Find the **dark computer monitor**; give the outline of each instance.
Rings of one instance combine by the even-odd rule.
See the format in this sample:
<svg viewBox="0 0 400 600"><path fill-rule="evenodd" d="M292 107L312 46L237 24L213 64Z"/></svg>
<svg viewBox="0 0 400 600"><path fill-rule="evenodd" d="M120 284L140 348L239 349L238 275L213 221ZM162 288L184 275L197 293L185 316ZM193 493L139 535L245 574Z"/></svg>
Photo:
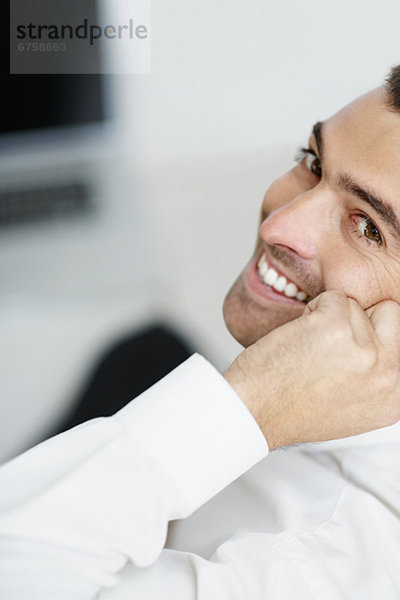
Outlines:
<svg viewBox="0 0 400 600"><path fill-rule="evenodd" d="M105 119L104 78L100 75L91 74L73 75L9 75L9 0L0 0L1 66L0 81L1 98L0 107L0 138L7 134L38 131L49 131L55 128L77 126L101 122ZM62 0L61 4L66 11L74 11L74 17L79 10L95 20L97 8L95 0Z"/></svg>

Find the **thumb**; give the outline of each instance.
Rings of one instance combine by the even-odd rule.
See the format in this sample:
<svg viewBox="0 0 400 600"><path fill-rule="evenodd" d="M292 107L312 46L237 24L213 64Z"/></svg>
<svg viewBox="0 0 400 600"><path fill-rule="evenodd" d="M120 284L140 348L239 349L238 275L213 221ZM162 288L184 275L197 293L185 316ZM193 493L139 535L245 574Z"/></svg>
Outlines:
<svg viewBox="0 0 400 600"><path fill-rule="evenodd" d="M348 315L350 314L350 305L347 297L343 292L336 290L330 290L322 293L307 304L304 310L304 315L314 312L324 312Z"/></svg>
<svg viewBox="0 0 400 600"><path fill-rule="evenodd" d="M379 341L386 348L391 349L396 348L396 352L399 352L400 338L400 306L398 303L391 300L384 300L371 307L365 311L370 320Z"/></svg>

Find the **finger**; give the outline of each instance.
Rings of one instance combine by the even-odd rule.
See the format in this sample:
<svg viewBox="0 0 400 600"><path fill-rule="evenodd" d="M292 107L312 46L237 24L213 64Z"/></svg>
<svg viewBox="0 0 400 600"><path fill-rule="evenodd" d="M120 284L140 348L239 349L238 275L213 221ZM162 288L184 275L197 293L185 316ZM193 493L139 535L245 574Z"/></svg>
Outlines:
<svg viewBox="0 0 400 600"><path fill-rule="evenodd" d="M375 333L368 317L365 312L355 299L346 296L343 292L335 290L330 290L322 294L308 304L311 304L309 312L316 314L320 314L329 315L330 320L338 319L343 322L347 322L350 326L353 338L357 345L364 346L370 343L375 338ZM337 324L341 321L336 321Z"/></svg>
<svg viewBox="0 0 400 600"><path fill-rule="evenodd" d="M349 298L350 322L354 340L360 346L364 346L375 341L376 333L368 316L361 306L353 298Z"/></svg>
<svg viewBox="0 0 400 600"><path fill-rule="evenodd" d="M400 305L393 301L383 301L367 309L366 313L370 320L372 326L380 342L385 348L394 349L399 353L400 341Z"/></svg>
<svg viewBox="0 0 400 600"><path fill-rule="evenodd" d="M322 293L307 304L305 308L304 314L318 311L321 312L327 312L344 316L349 316L350 314L349 300L343 292L336 290L330 290Z"/></svg>

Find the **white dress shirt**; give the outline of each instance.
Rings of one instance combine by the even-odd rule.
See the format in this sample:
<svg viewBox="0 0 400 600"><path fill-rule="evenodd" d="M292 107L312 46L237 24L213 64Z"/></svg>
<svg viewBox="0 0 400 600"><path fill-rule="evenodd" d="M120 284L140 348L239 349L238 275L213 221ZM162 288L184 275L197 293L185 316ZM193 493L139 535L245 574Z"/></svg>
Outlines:
<svg viewBox="0 0 400 600"><path fill-rule="evenodd" d="M390 600L400 598L400 426L344 440L278 450L268 456L267 444L253 417L221 375L200 356L195 355L113 417L94 420L44 443L0 468L0 600L229 600L295 600L312 599Z"/></svg>

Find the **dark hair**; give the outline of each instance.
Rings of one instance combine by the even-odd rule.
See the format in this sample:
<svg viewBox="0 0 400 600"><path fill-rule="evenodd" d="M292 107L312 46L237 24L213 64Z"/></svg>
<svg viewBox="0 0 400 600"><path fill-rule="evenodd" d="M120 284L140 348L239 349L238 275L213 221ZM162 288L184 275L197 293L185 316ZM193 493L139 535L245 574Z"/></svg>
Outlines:
<svg viewBox="0 0 400 600"><path fill-rule="evenodd" d="M396 110L400 110L400 65L396 65L398 66L393 67L390 72L386 79L384 87L388 96L388 101L390 108Z"/></svg>

